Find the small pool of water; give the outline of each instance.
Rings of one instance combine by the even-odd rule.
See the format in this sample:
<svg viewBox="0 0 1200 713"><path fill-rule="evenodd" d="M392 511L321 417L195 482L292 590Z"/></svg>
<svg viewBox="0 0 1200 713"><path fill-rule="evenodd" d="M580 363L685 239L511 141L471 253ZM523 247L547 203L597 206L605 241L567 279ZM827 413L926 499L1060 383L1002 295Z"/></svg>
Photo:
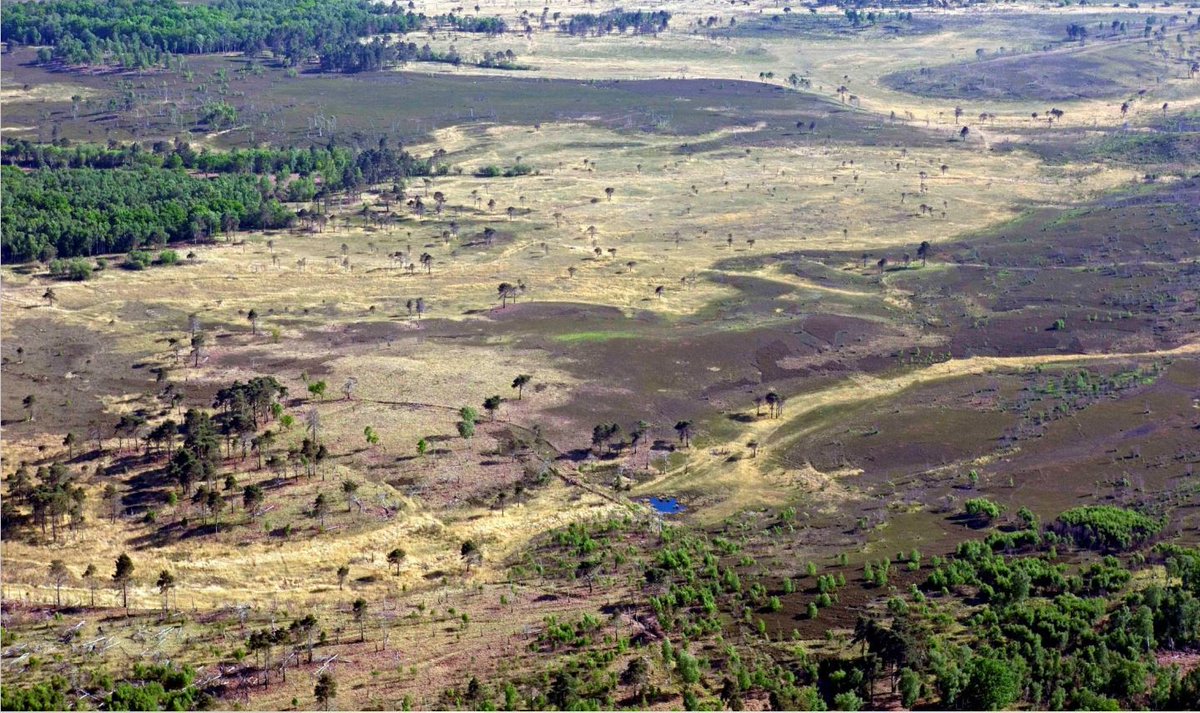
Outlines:
<svg viewBox="0 0 1200 713"><path fill-rule="evenodd" d="M649 498L649 505L657 512L661 514L675 514L684 510L684 507L678 502L676 498Z"/></svg>

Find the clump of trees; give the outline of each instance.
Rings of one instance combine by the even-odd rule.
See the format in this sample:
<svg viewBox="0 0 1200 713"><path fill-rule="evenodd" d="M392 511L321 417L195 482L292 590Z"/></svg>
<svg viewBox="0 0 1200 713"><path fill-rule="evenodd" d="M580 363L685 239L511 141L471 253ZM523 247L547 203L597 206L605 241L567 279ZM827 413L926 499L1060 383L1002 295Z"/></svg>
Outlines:
<svg viewBox="0 0 1200 713"><path fill-rule="evenodd" d="M203 241L241 229L274 229L288 226L297 217L282 201L306 200L338 190L352 190L371 183L447 172L434 158L420 159L381 140L376 148L353 150L331 145L324 149L257 149L226 152L195 151L187 142L157 142L149 152L136 143L121 147L56 147L15 140L5 145L1 156L6 163L38 169L27 173L8 165L0 169L6 192L2 216L5 228L0 244L4 261L44 260L116 252L141 254L142 248L183 241ZM73 264L59 264L74 279L83 279L87 270ZM175 168L222 174L215 177L198 177ZM320 177L320 192L313 178Z"/></svg>
<svg viewBox="0 0 1200 713"><path fill-rule="evenodd" d="M207 174L250 174L274 177L274 187L259 180L260 190L282 200L308 200L318 194L313 178L319 177L322 191L326 193L369 183L431 175L438 170L434 159L420 159L404 149L391 147L385 139L376 146L360 149L338 146L332 142L324 147L311 146L305 149L265 147L224 151L196 150L188 141L154 141L148 149L139 143L99 145L91 144L58 145L38 143L22 139L7 139L0 149L0 162L24 167L58 169L73 168L114 169L156 168L187 169ZM300 196L296 193L310 190L312 195ZM295 180L289 179L294 173L300 177Z"/></svg>
<svg viewBox="0 0 1200 713"><path fill-rule="evenodd" d="M967 516L982 522L990 522L1000 517L1002 510L1001 506L991 500L984 498L973 498L968 500L964 504L964 511Z"/></svg>
<svg viewBox="0 0 1200 713"><path fill-rule="evenodd" d="M4 531L19 530L31 525L39 530L43 537L49 532L52 541L57 541L61 530L65 527L77 529L84 521L84 505L87 499L86 490L80 483L79 474L61 463L53 463L47 466L39 466L33 473L24 463L7 479L8 495L2 503L3 513L2 519Z"/></svg>
<svg viewBox="0 0 1200 713"><path fill-rule="evenodd" d="M427 43L421 46L411 42L392 43L388 38L377 38L365 43L351 40L337 46L327 48L321 55L320 66L322 70L349 73L383 70L398 63L419 62L448 63L457 66L468 64L491 68L508 69L520 69L516 54L510 49L492 51L487 49L478 62L470 62L460 54L454 45L443 51L437 50Z"/></svg>
<svg viewBox="0 0 1200 713"><path fill-rule="evenodd" d="M211 708L214 702L210 691L199 688L195 680L195 671L189 666L177 667L171 664L139 663L134 664L129 672L119 677L97 671L79 677L77 681L70 683L63 676L51 675L49 679L27 687L22 687L9 683L0 688L0 708L13 711L64 710L69 708L67 694L86 694L89 700L102 705L106 710L201 710Z"/></svg>
<svg viewBox="0 0 1200 713"><path fill-rule="evenodd" d="M482 167L476 171L475 176L482 178L507 177L515 177L527 175L534 172L533 167L521 163L517 163L505 169L495 165L489 165Z"/></svg>
<svg viewBox="0 0 1200 713"><path fill-rule="evenodd" d="M461 32L482 33L493 35L503 34L508 29L507 24L502 18L489 16L456 15L452 12L435 18L436 23L440 26L447 26Z"/></svg>
<svg viewBox="0 0 1200 713"><path fill-rule="evenodd" d="M1162 519L1154 518L1132 510L1111 506L1084 506L1071 509L1060 514L1055 522L1055 529L1075 541L1079 546L1111 550L1126 550L1149 541L1161 531L1165 524Z"/></svg>
<svg viewBox="0 0 1200 713"><path fill-rule="evenodd" d="M263 196L254 176L222 176L207 181L172 170L144 168L134 170L58 169L26 173L8 166L0 168L6 196L2 209L5 229L1 246L4 261L12 261L130 251L138 247L187 240L201 240L231 226L250 228L276 228L288 225L293 215L275 199Z"/></svg>
<svg viewBox="0 0 1200 713"><path fill-rule="evenodd" d="M631 29L634 34L656 34L667 29L672 14L666 10L648 11L626 11L619 8L598 14L584 13L573 15L569 20L561 21L559 26L562 31L575 36L602 35L614 32L623 33Z"/></svg>

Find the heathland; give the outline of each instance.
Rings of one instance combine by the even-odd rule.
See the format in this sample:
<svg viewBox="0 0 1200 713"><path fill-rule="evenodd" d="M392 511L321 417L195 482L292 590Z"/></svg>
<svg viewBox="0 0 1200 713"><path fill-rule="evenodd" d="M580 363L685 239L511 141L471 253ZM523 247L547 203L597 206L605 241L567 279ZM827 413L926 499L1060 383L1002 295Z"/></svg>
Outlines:
<svg viewBox="0 0 1200 713"><path fill-rule="evenodd" d="M413 3L141 0L108 5L48 0L4 7L3 91L3 695L5 708L348 708L529 709L1192 708L1200 692L1200 391L1200 17L1185 5L994 3L792 6L676 0L643 8L588 2Z"/></svg>

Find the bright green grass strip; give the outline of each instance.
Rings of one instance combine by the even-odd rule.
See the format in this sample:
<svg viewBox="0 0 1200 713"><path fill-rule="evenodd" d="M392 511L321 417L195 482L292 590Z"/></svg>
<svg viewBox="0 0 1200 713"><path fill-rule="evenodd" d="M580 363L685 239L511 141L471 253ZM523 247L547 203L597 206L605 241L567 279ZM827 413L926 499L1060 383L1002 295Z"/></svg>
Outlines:
<svg viewBox="0 0 1200 713"><path fill-rule="evenodd" d="M586 332L579 332L557 335L553 337L556 341L571 343L584 342L601 342L614 339L635 338L640 335L634 332L624 331L588 331Z"/></svg>

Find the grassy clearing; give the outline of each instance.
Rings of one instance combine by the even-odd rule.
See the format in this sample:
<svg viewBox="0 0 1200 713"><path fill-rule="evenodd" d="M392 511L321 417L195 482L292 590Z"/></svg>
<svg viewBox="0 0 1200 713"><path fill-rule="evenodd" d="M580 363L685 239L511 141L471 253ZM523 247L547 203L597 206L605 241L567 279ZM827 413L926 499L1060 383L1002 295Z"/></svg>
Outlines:
<svg viewBox="0 0 1200 713"><path fill-rule="evenodd" d="M616 339L636 339L639 335L634 332L580 332L576 333L555 335L554 339L561 342L574 343L601 342Z"/></svg>

